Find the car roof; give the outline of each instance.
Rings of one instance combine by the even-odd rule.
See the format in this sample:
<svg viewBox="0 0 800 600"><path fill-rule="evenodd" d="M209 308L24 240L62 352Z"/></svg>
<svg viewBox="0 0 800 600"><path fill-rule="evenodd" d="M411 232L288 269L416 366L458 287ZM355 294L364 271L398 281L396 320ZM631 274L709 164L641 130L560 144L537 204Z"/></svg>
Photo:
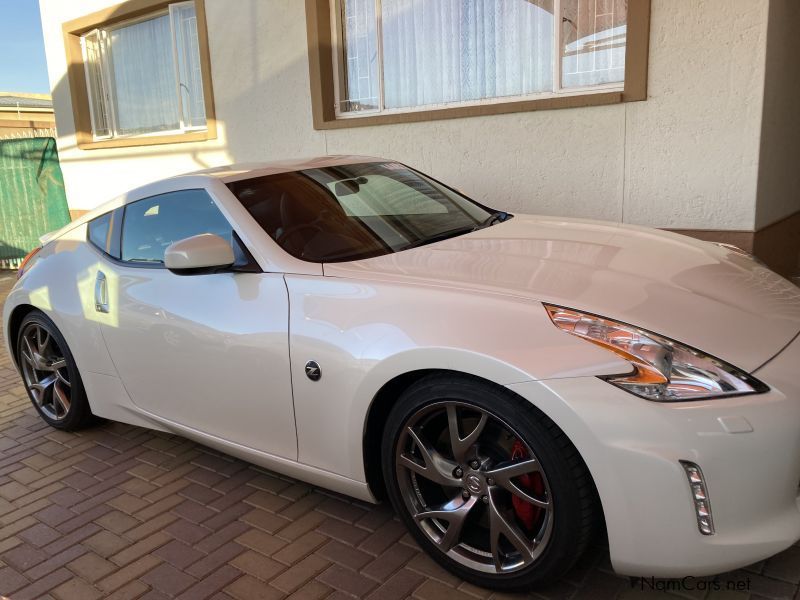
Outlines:
<svg viewBox="0 0 800 600"><path fill-rule="evenodd" d="M255 163L241 163L215 167L181 174L155 181L133 189L104 203L58 230L44 234L39 238L43 244L62 235L80 225L123 205L160 193L158 187L164 182L179 182L184 178L187 183L187 188L196 185L198 178L208 177L226 183L257 177L308 169L371 162L391 162L383 158L354 155L331 155L314 157Z"/></svg>
<svg viewBox="0 0 800 600"><path fill-rule="evenodd" d="M387 162L387 159L375 157L354 155L331 155L315 157L265 162L235 164L204 169L176 176L177 178L183 177L203 175L217 178L226 183L250 178L302 170L368 162Z"/></svg>

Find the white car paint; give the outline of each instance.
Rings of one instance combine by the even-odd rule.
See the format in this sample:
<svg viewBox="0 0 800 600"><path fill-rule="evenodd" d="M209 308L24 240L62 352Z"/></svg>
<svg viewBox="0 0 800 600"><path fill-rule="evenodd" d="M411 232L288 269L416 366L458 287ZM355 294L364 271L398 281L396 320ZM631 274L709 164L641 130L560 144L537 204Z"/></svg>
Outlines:
<svg viewBox="0 0 800 600"><path fill-rule="evenodd" d="M174 242L165 250L164 265L169 270L192 269L198 269L210 267L229 267L235 263L235 257L231 243L216 235L207 233Z"/></svg>
<svg viewBox="0 0 800 600"><path fill-rule="evenodd" d="M225 186L226 182L268 173L378 159L331 157L308 161L221 169L167 179L132 191L53 234L7 298L3 322L9 343L9 320L15 308L32 304L54 320L73 350L95 415L178 433L272 469L366 500L374 500L365 471L363 437L370 406L386 383L415 370L444 369L469 373L514 390L552 418L578 448L597 485L607 525L612 564L618 572L635 575L675 576L714 573L755 562L788 547L800 537L800 340L800 290L752 260L727 248L649 229L597 222L517 215L514 219L460 237L373 259L322 265L291 258L268 237ZM264 272L181 277L163 269L142 269L112 263L86 243L86 222L114 208L159 193L190 188L206 188ZM700 349L755 374L772 388L765 394L673 404L644 401L596 377L629 371L626 360L554 328L541 302L551 302L640 326ZM699 463L707 479L718 534L705 537L698 532L689 489L679 459ZM108 313L96 311L94 284L99 270L107 274ZM304 377L306 361L317 360L324 374L318 383Z"/></svg>

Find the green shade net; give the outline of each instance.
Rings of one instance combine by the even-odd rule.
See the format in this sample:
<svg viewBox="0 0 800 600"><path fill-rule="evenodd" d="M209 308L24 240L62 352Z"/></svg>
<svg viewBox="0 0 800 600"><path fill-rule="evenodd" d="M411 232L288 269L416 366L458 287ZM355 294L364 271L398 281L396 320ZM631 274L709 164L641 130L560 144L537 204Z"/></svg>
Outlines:
<svg viewBox="0 0 800 600"><path fill-rule="evenodd" d="M0 140L0 268L15 268L28 252L39 245L39 236L62 227L71 221L65 194L63 178L59 163L55 139L40 138Z"/></svg>

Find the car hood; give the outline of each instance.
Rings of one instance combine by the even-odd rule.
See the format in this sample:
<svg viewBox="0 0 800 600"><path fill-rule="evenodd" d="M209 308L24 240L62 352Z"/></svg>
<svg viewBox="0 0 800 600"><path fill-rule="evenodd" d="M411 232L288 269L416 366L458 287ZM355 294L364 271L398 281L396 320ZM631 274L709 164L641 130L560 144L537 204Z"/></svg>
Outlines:
<svg viewBox="0 0 800 600"><path fill-rule="evenodd" d="M752 372L780 351L800 330L800 289L749 257L731 249L676 234L642 227L595 221L519 215L505 222L459 237L384 256L352 262L325 264L325 276L382 280L484 290L532 299L590 312L647 329L696 348Z"/></svg>

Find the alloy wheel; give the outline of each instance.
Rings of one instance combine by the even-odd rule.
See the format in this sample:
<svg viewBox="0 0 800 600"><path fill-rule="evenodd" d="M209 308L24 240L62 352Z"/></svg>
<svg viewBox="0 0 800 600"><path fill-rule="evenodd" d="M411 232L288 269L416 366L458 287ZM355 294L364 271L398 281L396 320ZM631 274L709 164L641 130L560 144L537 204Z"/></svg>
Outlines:
<svg viewBox="0 0 800 600"><path fill-rule="evenodd" d="M20 361L24 382L38 408L48 417L55 421L62 421L67 415L71 405L71 386L67 361L64 354L53 335L41 324L33 322L26 325L20 336Z"/></svg>
<svg viewBox="0 0 800 600"><path fill-rule="evenodd" d="M476 406L456 401L443 401L423 407L407 420L399 438L395 454L396 477L404 503L413 520L423 533L441 552L464 566L481 572L494 574L514 572L529 566L543 553L551 536L553 524L553 500L545 474L533 450L510 425L497 416Z"/></svg>

